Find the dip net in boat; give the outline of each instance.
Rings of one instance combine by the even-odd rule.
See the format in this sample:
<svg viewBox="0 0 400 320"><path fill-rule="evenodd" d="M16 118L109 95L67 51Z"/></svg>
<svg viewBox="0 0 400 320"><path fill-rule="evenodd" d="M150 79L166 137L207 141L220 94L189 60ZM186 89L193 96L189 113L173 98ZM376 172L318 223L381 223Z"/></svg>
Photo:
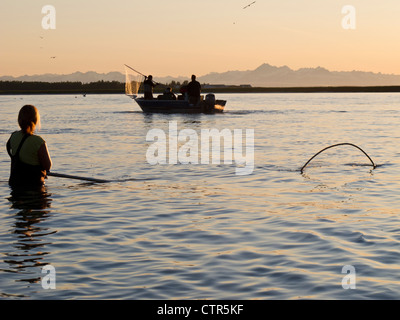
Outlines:
<svg viewBox="0 0 400 320"><path fill-rule="evenodd" d="M125 94L133 99L136 98L142 86L142 84L144 80L144 76L141 74L135 71L127 66L125 66L125 73L126 77L125 84Z"/></svg>

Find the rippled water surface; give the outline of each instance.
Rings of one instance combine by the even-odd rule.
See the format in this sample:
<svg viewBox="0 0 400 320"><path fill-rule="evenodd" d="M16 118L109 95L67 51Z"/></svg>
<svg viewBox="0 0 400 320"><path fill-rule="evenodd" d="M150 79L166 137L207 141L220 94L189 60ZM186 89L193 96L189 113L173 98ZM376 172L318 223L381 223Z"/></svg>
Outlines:
<svg viewBox="0 0 400 320"><path fill-rule="evenodd" d="M225 113L216 115L145 115L131 99L121 95L76 95L0 96L0 144L4 146L0 156L0 297L4 299L358 299L398 299L400 295L400 183L399 143L400 139L400 94L372 93L337 94L319 93L315 94L229 94L217 96L228 101ZM202 129L254 130L254 171L249 175L235 175L236 163L149 165L145 154L153 143L145 139L150 129L162 129L168 137L170 123L175 121L179 130L194 129L199 135ZM18 129L16 120L18 111L25 104L35 104L41 112L42 126L39 134L47 141L52 158L54 172L110 180L114 182L98 184L49 176L45 194L13 194L8 186L9 162L5 144L11 132ZM373 170L367 157L355 147L341 146L329 149L319 155L300 174L300 168L321 149L337 143L352 143L363 149L378 166ZM42 267L52 265L56 271L56 289L44 290ZM356 288L344 290L342 267L354 266Z"/></svg>

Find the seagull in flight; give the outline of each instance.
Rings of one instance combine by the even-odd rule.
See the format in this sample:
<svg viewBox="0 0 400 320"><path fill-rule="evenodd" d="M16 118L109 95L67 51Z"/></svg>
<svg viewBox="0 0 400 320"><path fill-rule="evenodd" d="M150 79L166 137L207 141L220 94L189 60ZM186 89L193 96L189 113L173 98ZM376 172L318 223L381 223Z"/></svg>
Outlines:
<svg viewBox="0 0 400 320"><path fill-rule="evenodd" d="M253 1L253 2L242 8L245 9L248 7L249 7L257 1Z"/></svg>

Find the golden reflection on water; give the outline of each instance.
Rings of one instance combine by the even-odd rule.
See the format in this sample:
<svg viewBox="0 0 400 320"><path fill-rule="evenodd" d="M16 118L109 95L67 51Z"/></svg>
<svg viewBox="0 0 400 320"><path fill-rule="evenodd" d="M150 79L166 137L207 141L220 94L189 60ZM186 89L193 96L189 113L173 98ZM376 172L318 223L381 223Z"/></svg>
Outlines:
<svg viewBox="0 0 400 320"><path fill-rule="evenodd" d="M387 98L386 107L380 107L380 95L371 95L371 102L362 95L231 95L228 100L238 99L225 114L217 117L201 116L194 117L145 115L141 112L126 112L133 107L124 103L109 106L106 96L93 96L72 106L70 97L40 97L43 113L48 120L44 135L49 143L57 168L64 173L110 179L155 178L147 181L120 181L104 185L97 185L52 179L49 184L57 202L51 208L53 196L47 193L37 195L13 194L5 203L3 231L0 235L2 244L2 272L5 284L0 297L42 296L39 285L28 287L39 280L39 269L50 261L62 268L55 297L80 298L202 298L308 298L343 297L341 266L353 263L360 271L356 299L372 295L381 280L386 287L395 286L398 272L395 249L399 241L398 217L400 212L398 203L399 177L398 126L397 111L387 112L387 108L397 110L399 95ZM234 166L169 165L150 166L146 161L146 133L153 128L167 129L170 120L178 120L179 129L228 128L255 128L256 168L252 175L241 177L234 175ZM298 170L316 152L326 146L338 142L357 142L380 167L371 170L364 156L352 148L331 149L310 163L302 175ZM2 104L11 116L2 118L4 133L11 132L15 114L11 108ZM369 104L353 105L350 98L356 98ZM1 163L5 177L9 168L4 159ZM393 288L389 298L398 297L398 288ZM160 289L160 278L171 281ZM369 274L363 276L361 267L368 269ZM337 107L347 112L337 114Z"/></svg>
<svg viewBox="0 0 400 320"><path fill-rule="evenodd" d="M45 256L51 254L46 250L46 246L50 243L46 243L46 236L58 232L52 231L45 227L41 227L40 224L49 218L52 199L50 194L48 194L46 188L36 190L13 190L10 197L8 199L11 204L10 208L19 210L15 215L14 229L11 234L16 235L15 242L9 245L17 250L5 254L4 262L10 265L9 271L20 274L17 281L32 283L38 283L42 277L31 277L37 274L34 270L47 264L44 260Z"/></svg>

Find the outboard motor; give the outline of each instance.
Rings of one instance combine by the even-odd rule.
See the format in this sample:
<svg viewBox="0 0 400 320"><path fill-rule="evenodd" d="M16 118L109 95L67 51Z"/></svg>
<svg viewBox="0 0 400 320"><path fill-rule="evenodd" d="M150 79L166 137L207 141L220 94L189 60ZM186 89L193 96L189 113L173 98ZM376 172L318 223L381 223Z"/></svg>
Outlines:
<svg viewBox="0 0 400 320"><path fill-rule="evenodd" d="M210 93L211 94L207 94L206 97L205 102L206 100L207 105L208 105L212 107L214 107L215 103L216 103L215 96L214 94Z"/></svg>
<svg viewBox="0 0 400 320"><path fill-rule="evenodd" d="M215 95L213 94L207 94L205 100L201 103L203 104L202 109L203 107L203 112L204 112L208 113L213 112L215 105L216 101L215 99Z"/></svg>

